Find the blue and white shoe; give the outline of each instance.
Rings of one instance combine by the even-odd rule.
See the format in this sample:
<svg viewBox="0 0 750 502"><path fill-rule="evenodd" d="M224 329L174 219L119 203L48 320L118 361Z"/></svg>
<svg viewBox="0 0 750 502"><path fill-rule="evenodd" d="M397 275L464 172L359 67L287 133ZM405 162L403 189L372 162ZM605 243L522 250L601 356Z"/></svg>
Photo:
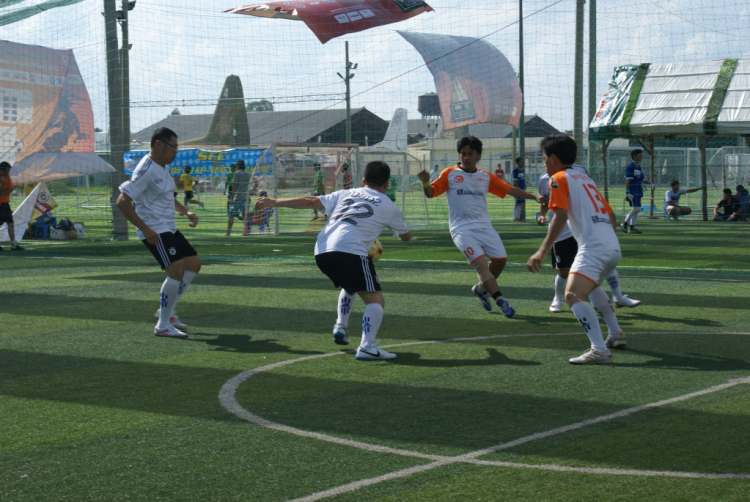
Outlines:
<svg viewBox="0 0 750 502"><path fill-rule="evenodd" d="M501 309L501 310L505 316L509 318L513 316L515 313L515 309L513 309L510 305L508 301L501 298L499 298L496 303Z"/></svg>
<svg viewBox="0 0 750 502"><path fill-rule="evenodd" d="M340 323L336 323L333 328L333 340L335 344L342 345L349 345L348 336L348 328Z"/></svg>
<svg viewBox="0 0 750 502"><path fill-rule="evenodd" d="M478 285L472 286L472 291L482 304L483 308L488 311L492 311L492 306L489 293L485 291L485 293L480 293L478 290Z"/></svg>

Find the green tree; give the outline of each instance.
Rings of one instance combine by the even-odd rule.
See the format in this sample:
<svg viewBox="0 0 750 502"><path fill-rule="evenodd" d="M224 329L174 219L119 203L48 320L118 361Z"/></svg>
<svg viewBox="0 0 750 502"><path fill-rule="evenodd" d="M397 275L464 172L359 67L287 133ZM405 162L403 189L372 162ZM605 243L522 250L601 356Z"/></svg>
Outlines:
<svg viewBox="0 0 750 502"><path fill-rule="evenodd" d="M175 108L171 113L170 115L174 116L178 116L181 115L181 114L178 108Z"/></svg>
<svg viewBox="0 0 750 502"><path fill-rule="evenodd" d="M259 101L254 101L247 104L246 108L248 112L274 111L273 105L270 101L266 100L261 100Z"/></svg>

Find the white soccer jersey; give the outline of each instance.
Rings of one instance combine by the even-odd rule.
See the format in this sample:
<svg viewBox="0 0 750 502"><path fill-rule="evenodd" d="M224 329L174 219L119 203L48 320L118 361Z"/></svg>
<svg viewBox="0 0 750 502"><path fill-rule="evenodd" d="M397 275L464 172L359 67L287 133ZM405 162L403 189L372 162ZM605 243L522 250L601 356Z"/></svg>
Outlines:
<svg viewBox="0 0 750 502"><path fill-rule="evenodd" d="M599 192L594 181L586 174L578 170L570 169L565 169L552 176L549 183L550 191L550 198L549 207L553 210L558 208L567 210L569 227L579 246L579 252L586 250L601 250L620 249L618 240L613 228L609 214L613 213L612 209Z"/></svg>
<svg viewBox="0 0 750 502"><path fill-rule="evenodd" d="M129 181L126 181L119 186L119 190L130 197L135 202L135 210L139 217L153 230L159 234L166 232L176 232L175 217L175 207L174 196L175 184L169 169L160 165L153 160L147 155L140 160ZM136 229L138 237L143 241L144 237L140 230Z"/></svg>
<svg viewBox="0 0 750 502"><path fill-rule="evenodd" d="M315 255L333 251L338 251L367 257L370 246L387 225L398 236L410 231L397 206L384 194L372 188L365 187L356 189L342 190L319 197L324 207L324 214L330 215L326 224L318 236L315 247Z"/></svg>
<svg viewBox="0 0 750 502"><path fill-rule="evenodd" d="M487 193L492 193L500 197L504 198L512 187L495 175L479 169L472 173L468 173L457 166L453 166L444 170L437 179L431 185L434 197L446 192L449 210L449 226L451 235L455 236L457 232L478 228L492 228L486 201Z"/></svg>
<svg viewBox="0 0 750 502"><path fill-rule="evenodd" d="M676 193L673 189L669 189L665 195L664 210L666 211L669 206L669 202L671 202L678 206L679 206L679 202L681 195L686 194L688 190L682 189L678 189Z"/></svg>
<svg viewBox="0 0 750 502"><path fill-rule="evenodd" d="M546 172L540 176L538 184L538 194L543 195L549 198L550 197L549 182L549 176ZM562 232L555 242L559 242L573 236L570 230L567 221ZM574 163L571 168L588 175L588 172L583 165ZM551 224L552 218L548 218L548 224ZM550 210L553 213L554 215L554 211Z"/></svg>

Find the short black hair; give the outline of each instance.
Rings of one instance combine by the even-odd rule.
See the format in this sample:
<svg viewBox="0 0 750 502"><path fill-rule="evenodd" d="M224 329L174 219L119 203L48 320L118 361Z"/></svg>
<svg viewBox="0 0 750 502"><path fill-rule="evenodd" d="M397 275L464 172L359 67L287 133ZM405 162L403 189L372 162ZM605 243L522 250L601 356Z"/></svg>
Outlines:
<svg viewBox="0 0 750 502"><path fill-rule="evenodd" d="M2 161L4 162L0 162L0 170L5 169L11 169L11 164L6 161Z"/></svg>
<svg viewBox="0 0 750 502"><path fill-rule="evenodd" d="M515 158L515 162L518 163L520 161L524 160L523 157L519 157L521 156Z"/></svg>
<svg viewBox="0 0 750 502"><path fill-rule="evenodd" d="M382 161L372 161L366 165L364 173L365 184L369 186L378 187L382 186L389 181L390 175L390 168L388 164Z"/></svg>
<svg viewBox="0 0 750 502"><path fill-rule="evenodd" d="M241 159L237 161L236 165L237 169L242 170L244 170L246 166L245 165L245 161Z"/></svg>
<svg viewBox="0 0 750 502"><path fill-rule="evenodd" d="M185 172L186 172L192 169L190 166L185 166L183 170Z"/></svg>
<svg viewBox="0 0 750 502"><path fill-rule="evenodd" d="M732 193L731 189L727 188L726 187L723 191L723 194L730 195L731 197Z"/></svg>
<svg viewBox="0 0 750 502"><path fill-rule="evenodd" d="M632 159L641 154L642 154L643 150L641 149L635 149L630 152L631 158Z"/></svg>
<svg viewBox="0 0 750 502"><path fill-rule="evenodd" d="M349 165L348 164L344 164L342 167L343 172L344 171L348 171L349 167Z"/></svg>
<svg viewBox="0 0 750 502"><path fill-rule="evenodd" d="M555 135L550 135L543 138L540 143L540 149L549 157L554 154L564 165L572 165L575 161L577 154L577 144L571 137L560 134Z"/></svg>
<svg viewBox="0 0 750 502"><path fill-rule="evenodd" d="M176 133L170 129L165 127L162 127L155 130L151 138L150 144L153 149L157 140L167 144L173 137L177 138L178 137Z"/></svg>
<svg viewBox="0 0 750 502"><path fill-rule="evenodd" d="M680 182L679 181L675 179L670 182L670 186L674 187L675 186L680 184Z"/></svg>
<svg viewBox="0 0 750 502"><path fill-rule="evenodd" d="M736 186L736 191L741 191L745 190L744 186L740 184Z"/></svg>
<svg viewBox="0 0 750 502"><path fill-rule="evenodd" d="M467 146L481 155L482 151L482 143L479 139L474 136L469 135L462 138L458 140L457 145L457 152L461 153L460 152L463 147Z"/></svg>

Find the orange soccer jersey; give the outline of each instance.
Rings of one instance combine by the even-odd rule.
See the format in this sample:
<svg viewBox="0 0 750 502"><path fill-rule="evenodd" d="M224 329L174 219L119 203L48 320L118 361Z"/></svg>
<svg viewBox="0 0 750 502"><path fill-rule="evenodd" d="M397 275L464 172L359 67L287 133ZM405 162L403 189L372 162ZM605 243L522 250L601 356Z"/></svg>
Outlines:
<svg viewBox="0 0 750 502"><path fill-rule="evenodd" d="M612 208L601 195L595 183L587 174L571 169L565 169L551 176L549 184L550 192L549 209L554 210L559 208L567 211L570 230L579 245L579 250L598 250L619 249L619 243L611 222Z"/></svg>
<svg viewBox="0 0 750 502"><path fill-rule="evenodd" d="M4 180L0 181L0 193L1 193L14 188L14 186L9 173L7 174ZM10 193L0 196L0 203L10 203Z"/></svg>

